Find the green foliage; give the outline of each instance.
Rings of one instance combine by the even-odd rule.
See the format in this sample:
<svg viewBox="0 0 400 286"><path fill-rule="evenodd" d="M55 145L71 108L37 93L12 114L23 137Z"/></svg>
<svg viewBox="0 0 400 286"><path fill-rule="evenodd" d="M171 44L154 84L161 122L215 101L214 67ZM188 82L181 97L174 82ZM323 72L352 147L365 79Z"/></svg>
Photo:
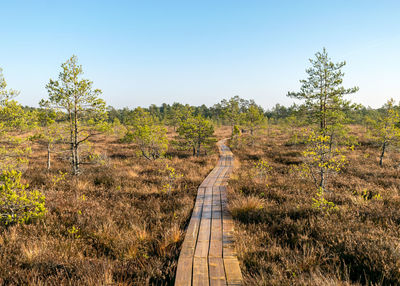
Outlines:
<svg viewBox="0 0 400 286"><path fill-rule="evenodd" d="M30 154L31 150L30 146L27 146L26 140L19 138L15 138L9 137L7 141L7 146L0 146L0 172L4 170L10 170L14 169L19 170L23 170L27 167L28 161L28 155Z"/></svg>
<svg viewBox="0 0 400 286"><path fill-rule="evenodd" d="M24 137L14 135L16 130L17 131L28 126L29 118L21 106L15 101L10 99L18 95L19 92L12 90L6 90L7 84L2 73L2 69L0 69L0 139L0 173L4 170L18 169L20 170L26 167L28 162L27 157L31 150Z"/></svg>
<svg viewBox="0 0 400 286"><path fill-rule="evenodd" d="M102 94L101 90L92 88L93 83L87 79L82 79L83 70L81 65L78 65L77 56L73 56L61 65L62 70L59 75L59 79L55 81L51 79L46 87L49 94L48 101L41 100L41 106L47 106L56 110L62 110L66 112L68 119L69 143L71 147L71 161L72 171L74 175L80 174L80 145L93 135L96 130L104 131L104 122L107 118L105 103L99 96ZM86 130L82 122L86 121Z"/></svg>
<svg viewBox="0 0 400 286"><path fill-rule="evenodd" d="M347 129L344 125L348 120L346 110L354 109L356 106L350 104L350 101L344 99L344 96L358 91L358 87L355 87L347 89L342 86L344 74L342 70L346 63L345 62L333 63L324 48L322 52L317 52L314 59L310 59L311 67L306 70L308 78L300 81L302 85L299 92L289 92L288 96L304 101L305 108L304 110L308 116L309 123L318 125L314 133L313 131L306 143L307 148L303 153L304 163L296 168L300 173L306 177L311 178L318 190L318 198L315 202L320 208L329 210L334 207L329 203L325 201L323 194L325 191L327 181L332 174L338 173L347 161L343 153L348 147L338 147L343 138L349 141Z"/></svg>
<svg viewBox="0 0 400 286"><path fill-rule="evenodd" d="M34 135L29 138L31 141L35 141L41 144L46 146L47 150L47 169L50 170L51 166L51 153L55 152L53 149L56 143L64 142L65 138L65 124L60 123L56 122L59 116L55 110L48 106L48 102L42 101L38 104L42 107L35 113L37 124Z"/></svg>
<svg viewBox="0 0 400 286"><path fill-rule="evenodd" d="M359 196L364 201L368 201L372 200L381 201L382 199L382 197L380 193L375 193L375 194L371 191L365 188L364 190L363 188L359 194L357 191L355 191L352 193L356 196Z"/></svg>
<svg viewBox="0 0 400 286"><path fill-rule="evenodd" d="M329 201L324 198L324 192L322 188L319 188L316 195L318 196L315 198L313 198L313 208L319 209L321 211L327 215L331 214L333 212L338 210L339 209L334 203Z"/></svg>
<svg viewBox="0 0 400 286"><path fill-rule="evenodd" d="M122 138L119 140L123 143L130 143L134 141L134 135L132 131L128 130L128 132L127 130L123 138Z"/></svg>
<svg viewBox="0 0 400 286"><path fill-rule="evenodd" d="M129 120L132 130L127 133L123 139L127 141L132 140L137 144L141 154L145 158L150 160L154 160L163 156L164 156L168 148L168 140L166 134L167 130L163 127L155 123L153 118L150 113L141 108L136 108Z"/></svg>
<svg viewBox="0 0 400 286"><path fill-rule="evenodd" d="M298 144L298 143L303 141L304 143L304 136L302 136L304 133L302 129L299 133L299 127L303 125L303 123L299 117L299 116L294 113L284 119L284 125L288 131L290 135L290 139L288 143L291 144Z"/></svg>
<svg viewBox="0 0 400 286"><path fill-rule="evenodd" d="M265 183L268 180L269 174L272 170L272 168L267 161L261 159L255 163L254 164L254 170L257 178L261 180Z"/></svg>
<svg viewBox="0 0 400 286"><path fill-rule="evenodd" d="M229 123L232 128L232 133L233 131L233 127L238 124L240 123L240 108L241 100L238 95L228 100L223 99L221 102L223 119L224 117Z"/></svg>
<svg viewBox="0 0 400 286"><path fill-rule="evenodd" d="M69 236L74 239L79 239L81 237L79 233L80 230L74 225L73 226L67 229Z"/></svg>
<svg viewBox="0 0 400 286"><path fill-rule="evenodd" d="M165 168L165 171L167 175L166 178L166 182L162 187L162 191L168 194L170 194L176 187L176 183L179 178L183 177L183 175L179 174L177 174L175 169L167 164Z"/></svg>
<svg viewBox="0 0 400 286"><path fill-rule="evenodd" d="M18 130L27 127L29 123L28 120L29 119L25 113L21 105L14 100L3 100L0 106L0 129L4 131L5 130L9 131Z"/></svg>
<svg viewBox="0 0 400 286"><path fill-rule="evenodd" d="M246 126L250 129L250 133L253 137L255 129L261 125L264 121L265 119L264 114L262 108L254 104L250 104L247 110L244 114L244 120L245 126Z"/></svg>
<svg viewBox="0 0 400 286"><path fill-rule="evenodd" d="M125 132L126 134L127 130L123 124L121 124L120 120L118 118L114 118L113 123L112 121L111 129L113 133L119 137L121 137Z"/></svg>
<svg viewBox="0 0 400 286"><path fill-rule="evenodd" d="M386 151L389 146L394 145L398 145L400 142L400 125L399 127L400 120L399 107L395 105L395 101L391 98L383 107L380 112L376 119L369 118L372 125L372 130L373 138L377 140L381 147L380 161L379 163L381 167L383 164L383 159Z"/></svg>
<svg viewBox="0 0 400 286"><path fill-rule="evenodd" d="M59 75L59 80L55 81L51 79L50 80L46 87L49 94L49 106L67 111L67 113L71 115L70 119L79 120L91 118L97 121L103 121L106 117L105 101L98 97L103 93L98 89L92 89L93 82L86 79L79 78L83 75L83 70L81 65L78 65L78 60L76 56L73 56L61 65L62 70Z"/></svg>
<svg viewBox="0 0 400 286"><path fill-rule="evenodd" d="M325 191L326 182L330 176L339 172L347 162L347 159L344 152L349 149L353 149L353 146L349 147L344 146L339 148L331 146L331 140L330 136L319 135L312 131L307 142L307 147L303 154L304 161L301 165L294 167L300 174L306 178L310 178L318 189Z"/></svg>
<svg viewBox="0 0 400 286"><path fill-rule="evenodd" d="M11 169L21 169L26 167L28 154L30 153L31 149L27 142L26 138L19 136L14 136L15 132L27 126L25 114L21 106L14 100L9 101L7 100L3 100L0 106L0 127L1 141L4 145L0 147L0 170Z"/></svg>
<svg viewBox="0 0 400 286"><path fill-rule="evenodd" d="M308 78L300 81L302 85L299 92L289 92L288 96L305 101L306 109L310 123L318 123L318 132L324 136L329 135L333 137L336 132L340 131L346 119L346 115L344 111L353 107L348 100L344 100L344 95L351 94L358 91L358 87L346 89L342 85L344 74L342 70L346 62L333 63L324 48L322 52L317 52L314 59L310 59L311 67L306 70Z"/></svg>
<svg viewBox="0 0 400 286"><path fill-rule="evenodd" d="M191 116L192 116L193 112L193 108L188 105L184 105L179 103L174 103L168 111L166 115L167 123L168 124L174 127L175 131L176 127L180 125L182 121Z"/></svg>
<svg viewBox="0 0 400 286"><path fill-rule="evenodd" d="M2 68L0 68L0 104L3 105L5 101L8 101L19 94L19 92L11 89L7 90L7 84L3 75Z"/></svg>
<svg viewBox="0 0 400 286"><path fill-rule="evenodd" d="M63 182L65 181L65 177L67 173L63 172L60 170L59 172L51 177L52 187L54 188L59 185L59 183Z"/></svg>
<svg viewBox="0 0 400 286"><path fill-rule="evenodd" d="M3 171L0 176L0 222L5 225L8 225L18 223L28 223L35 219L43 217L46 212L45 203L45 196L36 190L28 191L27 189L28 185L21 184L21 173L17 171L14 170L10 171Z"/></svg>
<svg viewBox="0 0 400 286"><path fill-rule="evenodd" d="M231 136L230 143L231 148L235 148L234 149L238 148L240 141L241 131L239 126L234 124Z"/></svg>
<svg viewBox="0 0 400 286"><path fill-rule="evenodd" d="M209 144L214 141L210 138L214 133L214 127L211 121L204 118L200 115L196 116L186 118L186 120L182 122L177 130L180 139L184 146L192 148L193 152L193 155L200 156L201 146Z"/></svg>

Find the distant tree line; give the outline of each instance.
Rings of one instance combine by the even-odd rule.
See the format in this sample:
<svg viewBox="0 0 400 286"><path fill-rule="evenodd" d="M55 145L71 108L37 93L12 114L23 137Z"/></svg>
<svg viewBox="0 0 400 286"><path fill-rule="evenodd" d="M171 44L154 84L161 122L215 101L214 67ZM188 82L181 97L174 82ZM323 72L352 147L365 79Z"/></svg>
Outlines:
<svg viewBox="0 0 400 286"><path fill-rule="evenodd" d="M176 111L186 109L190 110L195 116L199 115L214 122L230 126L229 119L225 117L224 109L222 102L209 107L205 105L197 106L193 106L186 104L176 103L170 104L164 103L159 106L153 104L151 106L143 108L145 111L149 112L151 116L160 122L168 123L169 122L173 123L173 118ZM239 109L239 112L245 112L246 106L253 105L257 106L267 120L271 123L279 123L291 117L295 116L300 119L306 115L306 106L302 104L293 104L289 106L285 106L278 103L271 108L265 109L259 105L255 104L254 100L246 100L238 97L233 97L235 98L245 102ZM373 118L385 111L385 106L374 108L360 104L359 104L354 108L344 108L343 111L348 119L350 119L351 123L364 125L365 121L365 118ZM135 110L127 107L121 108L115 108L111 106L107 106L108 116L108 120L111 124L117 117L121 123L125 123ZM25 106L24 110L32 110L36 108Z"/></svg>

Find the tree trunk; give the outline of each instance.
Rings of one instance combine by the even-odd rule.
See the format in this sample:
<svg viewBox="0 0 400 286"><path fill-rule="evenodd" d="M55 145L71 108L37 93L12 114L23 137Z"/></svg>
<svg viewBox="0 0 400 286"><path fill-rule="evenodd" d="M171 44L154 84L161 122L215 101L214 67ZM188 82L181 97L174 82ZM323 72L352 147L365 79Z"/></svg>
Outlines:
<svg viewBox="0 0 400 286"><path fill-rule="evenodd" d="M197 148L197 157L201 156L200 155L200 148L201 144L199 141Z"/></svg>
<svg viewBox="0 0 400 286"><path fill-rule="evenodd" d="M74 134L73 121L72 112L73 111L69 110L70 128L70 143L71 161L72 172L74 175L75 171L74 167L75 165L75 156L74 139Z"/></svg>
<svg viewBox="0 0 400 286"><path fill-rule="evenodd" d="M333 132L330 136L329 141L329 152L331 153L332 152L333 142L333 135L334 137Z"/></svg>
<svg viewBox="0 0 400 286"><path fill-rule="evenodd" d="M79 152L78 132L78 118L77 111L78 113L77 103L77 99L75 99L74 108L74 138L73 142L74 152L75 157L74 160L73 173L74 175L78 175L80 171Z"/></svg>
<svg viewBox="0 0 400 286"><path fill-rule="evenodd" d="M322 131L324 126L323 121L324 123L323 116L323 106L322 97L321 95L320 104L320 128L322 133Z"/></svg>
<svg viewBox="0 0 400 286"><path fill-rule="evenodd" d="M383 166L383 159L387 143L386 145L386 141L384 141L382 145L382 152L381 152L379 165L382 166Z"/></svg>
<svg viewBox="0 0 400 286"><path fill-rule="evenodd" d="M324 193L325 191L325 183L326 179L325 177L326 175L324 170L322 169L324 168L321 168L320 173L320 182L319 186Z"/></svg>

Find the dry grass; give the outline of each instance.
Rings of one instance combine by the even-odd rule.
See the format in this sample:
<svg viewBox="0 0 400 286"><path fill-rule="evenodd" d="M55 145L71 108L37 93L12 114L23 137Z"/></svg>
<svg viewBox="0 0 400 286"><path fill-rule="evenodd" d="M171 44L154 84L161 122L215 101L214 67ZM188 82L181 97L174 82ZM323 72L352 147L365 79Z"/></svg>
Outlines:
<svg viewBox="0 0 400 286"><path fill-rule="evenodd" d="M122 144L113 136L100 136L93 139L96 150L109 156L108 164L102 166L86 165L82 175L75 179L67 175L65 180L54 186L51 179L61 171L65 172L69 170L68 163L55 159L50 174L45 171L46 152L41 146L34 146L29 168L23 176L30 187L42 190L46 195L46 204L49 212L42 221L28 225L19 225L0 229L0 285L169 285L173 280L180 248L191 213L198 186L214 166L218 157L216 149L206 157L195 158L188 156L189 152L176 151L171 148L169 152L170 159L151 161L135 157L135 152L129 144ZM161 191L165 176L164 170L166 163L175 168L176 172L183 175L170 195Z"/></svg>
<svg viewBox="0 0 400 286"><path fill-rule="evenodd" d="M349 154L349 163L342 173L332 179L328 188L332 191L327 198L339 207L339 212L326 216L312 207L312 199L315 195L315 189L311 183L290 172L290 165L301 163L301 152L305 146L287 144L289 136L277 128L271 131L271 137L260 136L255 147L250 148L245 145L233 152L242 163L230 183L230 208L236 222L236 234L237 248L246 284L253 285L400 285L400 171L396 166L400 160L400 156L394 152L387 155L384 169L378 166L379 148L370 142L354 127L354 133L360 137L360 144L353 153ZM251 167L259 159L267 160L273 169L266 186L251 177ZM377 194L382 195L382 200L372 199Z"/></svg>
<svg viewBox="0 0 400 286"><path fill-rule="evenodd" d="M83 174L76 180L69 176L55 187L51 179L61 171L66 172L69 168L67 162L54 160L51 173L45 171L46 154L42 147L35 145L28 170L24 174L27 183L45 193L48 213L44 220L28 225L11 226L0 230L0 285L168 285L173 282L179 251L191 213L198 186L217 161L216 149L209 157L191 158L190 153L169 149L169 159L152 162L135 156L132 146L120 143L117 138L102 136L94 139L96 150L109 156L108 164L101 166L86 166ZM400 285L400 171L396 166L400 160L400 156L392 153L385 159L385 168L378 168L378 148L357 131L361 143L349 157L350 163L328 186L332 191L327 198L339 206L339 211L326 217L311 206L316 191L309 182L289 172L291 165L300 163L303 146L286 144L290 136L276 127L268 136L257 138L255 147L245 145L234 151L239 164L230 183L229 206L236 223L236 243L246 285ZM184 177L178 181L174 191L169 195L161 191L165 176L164 170L166 162ZM255 178L252 167L258 159L266 160L273 169L266 182ZM229 129L218 129L217 138L229 138ZM372 199L378 193L383 200Z"/></svg>

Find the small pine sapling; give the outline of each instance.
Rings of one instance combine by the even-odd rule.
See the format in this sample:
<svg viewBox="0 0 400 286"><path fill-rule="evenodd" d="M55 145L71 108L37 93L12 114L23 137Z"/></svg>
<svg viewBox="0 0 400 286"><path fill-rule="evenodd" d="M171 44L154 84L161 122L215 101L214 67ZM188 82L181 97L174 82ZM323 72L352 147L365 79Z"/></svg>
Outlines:
<svg viewBox="0 0 400 286"><path fill-rule="evenodd" d="M165 168L166 176L166 183L162 186L162 190L163 192L168 194L168 195L176 188L176 184L179 178L183 177L183 175L179 174L177 174L175 168L172 167L167 164Z"/></svg>
<svg viewBox="0 0 400 286"><path fill-rule="evenodd" d="M260 159L260 160L254 163L254 167L253 168L255 175L256 178L261 181L267 186L268 186L267 180L268 182L269 175L272 170L272 168L267 161Z"/></svg>

